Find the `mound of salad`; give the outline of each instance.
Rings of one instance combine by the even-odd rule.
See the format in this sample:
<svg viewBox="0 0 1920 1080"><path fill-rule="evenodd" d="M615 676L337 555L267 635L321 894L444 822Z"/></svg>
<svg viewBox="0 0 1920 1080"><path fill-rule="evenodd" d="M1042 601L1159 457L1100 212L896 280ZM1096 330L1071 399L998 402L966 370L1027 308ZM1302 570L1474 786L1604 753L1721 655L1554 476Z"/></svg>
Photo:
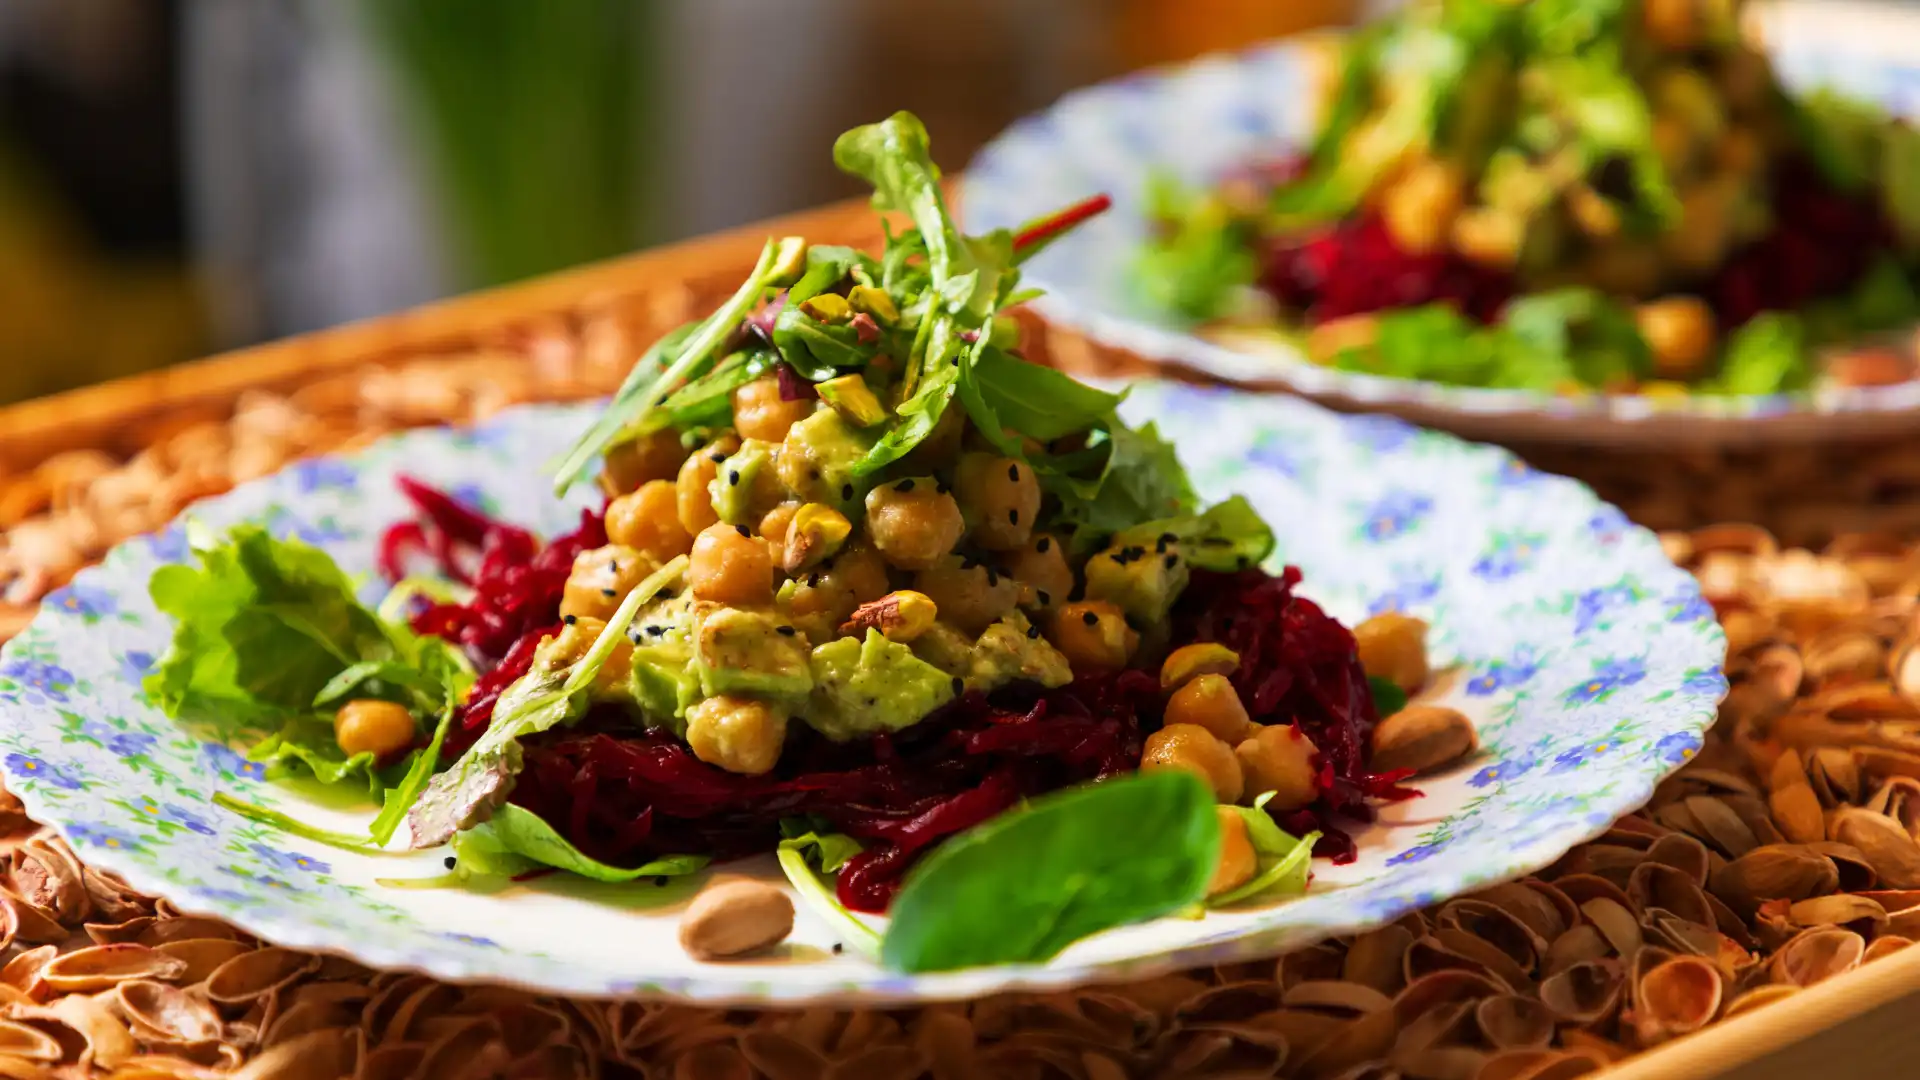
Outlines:
<svg viewBox="0 0 1920 1080"><path fill-rule="evenodd" d="M1149 196L1155 236L1139 260L1137 282L1149 301L1223 343L1255 347L1283 340L1322 365L1384 376L1559 394L1760 395L1904 382L1914 377L1911 329L1920 311L1914 278L1920 246L1920 135L1874 108L1824 91L1797 97L1779 85L1765 55L1740 35L1740 0L1419 0L1351 37L1316 136L1304 154L1251 163L1202 192L1160 179Z"/></svg>
<svg viewBox="0 0 1920 1080"><path fill-rule="evenodd" d="M270 773L369 789L382 803L366 837L325 832L222 794L227 808L363 852L448 847L447 875L397 884L438 886L559 871L644 887L744 856L774 852L803 897L837 920L852 945L876 946L873 929L847 913L892 911L880 955L907 971L1046 958L1086 933L1179 910L1299 893L1311 854L1353 858L1344 823L1371 820L1376 801L1407 797L1406 771L1370 772L1368 739L1381 713L1425 681L1424 625L1399 617L1371 626L1372 681L1353 633L1295 592L1298 571L1265 572L1274 536L1241 497L1202 508L1169 444L1117 417L1121 397L1020 358L1007 308L1021 300L1020 263L1106 202L1096 199L1013 232L962 235L948 212L923 126L907 113L841 136L834 160L875 187L875 207L906 217L879 256L793 238L770 241L732 299L654 345L556 470L557 493L597 476L600 500L571 533L544 540L409 478L400 483L420 513L385 533L378 559L394 588L376 611L359 605L352 582L322 551L248 525L220 537L191 529L198 564L161 568L151 592L177 629L148 691L172 715L270 735L250 750Z"/></svg>

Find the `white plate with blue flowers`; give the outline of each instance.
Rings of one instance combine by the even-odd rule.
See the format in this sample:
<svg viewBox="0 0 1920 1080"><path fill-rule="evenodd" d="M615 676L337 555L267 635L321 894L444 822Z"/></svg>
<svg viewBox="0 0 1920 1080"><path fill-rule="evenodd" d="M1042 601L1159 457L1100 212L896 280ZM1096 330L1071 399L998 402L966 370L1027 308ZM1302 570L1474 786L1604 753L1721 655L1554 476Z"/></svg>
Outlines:
<svg viewBox="0 0 1920 1080"><path fill-rule="evenodd" d="M1316 88L1338 51L1332 38L1303 37L1130 75L1069 93L1050 107L1015 122L975 157L961 181L959 203L969 229L1015 228L1038 214L1099 192L1112 196L1113 207L1031 261L1026 281L1044 292L1031 309L1050 323L1177 372L1252 387L1292 391L1341 409L1385 412L1477 439L1603 445L1753 445L1870 438L1911 432L1920 402L1920 380L1858 388L1819 383L1804 392L1756 394L1556 394L1530 390L1463 386L1352 371L1312 363L1287 337L1261 332L1211 335L1145 301L1134 271L1149 236L1152 181L1165 176L1198 191L1247 164L1308 145L1316 130ZM1829 88L1902 118L1916 116L1920 66L1909 47L1920 20L1895 4L1787 1L1753 6L1752 19L1784 84L1795 89Z"/></svg>
<svg viewBox="0 0 1920 1080"><path fill-rule="evenodd" d="M1240 492L1277 528L1280 560L1303 568L1306 592L1347 623L1393 609L1429 619L1436 662L1456 672L1446 699L1475 719L1482 750L1358 832L1359 859L1343 867L1319 860L1307 895L1266 906L1155 920L1084 938L1047 963L906 976L834 945L842 939L804 907L792 939L772 956L718 965L690 960L674 937L692 885L525 882L490 891L396 888L378 882L439 874L439 852L380 857L330 848L223 808L222 793L334 830L364 829L373 809L265 780L243 747L211 742L175 724L145 698L141 685L172 630L147 593L155 569L189 558L181 526L129 543L48 599L39 617L0 653L0 757L8 787L87 858L185 910L219 917L272 941L459 980L492 980L578 995L633 995L769 1005L885 1004L1145 977L1178 968L1267 955L1390 920L1408 911L1540 868L1644 802L1658 781L1693 755L1724 691L1722 633L1691 578L1665 559L1656 539L1574 482L1534 472L1503 452L1377 417L1345 418L1302 402L1152 383L1137 386L1122 413L1159 422L1208 500ZM312 460L193 508L191 517L217 528L251 521L322 547L377 598L373 549L383 528L409 514L393 481L403 471L549 536L571 527L578 507L552 499L541 468L591 419L581 408L530 407L471 431L431 430L401 435L352 458Z"/></svg>

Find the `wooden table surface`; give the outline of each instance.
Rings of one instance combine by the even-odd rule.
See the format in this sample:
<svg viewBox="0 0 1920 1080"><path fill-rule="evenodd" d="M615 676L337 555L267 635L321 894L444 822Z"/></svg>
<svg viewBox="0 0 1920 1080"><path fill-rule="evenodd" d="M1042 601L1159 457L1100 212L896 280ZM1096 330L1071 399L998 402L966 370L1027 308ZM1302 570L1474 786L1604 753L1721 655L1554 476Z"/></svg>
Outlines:
<svg viewBox="0 0 1920 1080"><path fill-rule="evenodd" d="M732 290L768 235L802 234L816 241L872 246L880 238L876 220L862 201L835 205L371 321L240 351L163 371L0 409L0 477L23 472L56 452L95 447L123 457L138 452L160 432L175 430L187 419L224 416L249 391L286 390L370 365L393 364L424 353L463 348L607 304L652 305L661 330ZM1733 1018L1633 1058L1608 1074L1626 1080L1716 1076L1736 1080L1784 1080L1842 1068L1858 1076L1920 1075L1920 1029L1909 1018L1920 1013L1920 947L1800 992L1793 1002ZM1054 332L1054 355L1083 357L1088 354ZM1044 339L1035 352L1048 353Z"/></svg>

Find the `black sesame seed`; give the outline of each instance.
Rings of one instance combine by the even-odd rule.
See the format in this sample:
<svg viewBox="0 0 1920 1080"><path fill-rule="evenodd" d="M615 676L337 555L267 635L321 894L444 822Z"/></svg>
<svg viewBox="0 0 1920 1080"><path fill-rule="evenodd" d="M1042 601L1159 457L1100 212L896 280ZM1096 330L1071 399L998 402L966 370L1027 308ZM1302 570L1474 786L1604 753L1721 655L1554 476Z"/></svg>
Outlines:
<svg viewBox="0 0 1920 1080"><path fill-rule="evenodd" d="M1236 563L1240 569L1245 569L1250 566L1251 562L1249 557L1242 555L1237 558Z"/></svg>
<svg viewBox="0 0 1920 1080"><path fill-rule="evenodd" d="M628 635L631 642L636 645L641 644L643 639L640 630L632 630Z"/></svg>
<svg viewBox="0 0 1920 1080"><path fill-rule="evenodd" d="M964 681L958 677L953 677L951 681L951 687L954 694L958 695L962 693L964 689Z"/></svg>
<svg viewBox="0 0 1920 1080"><path fill-rule="evenodd" d="M1040 589L1037 593L1037 598L1041 606L1050 606L1051 602L1050 592Z"/></svg>
<svg viewBox="0 0 1920 1080"><path fill-rule="evenodd" d="M951 361L951 366L956 367L960 366L961 361L959 356L956 355Z"/></svg>
<svg viewBox="0 0 1920 1080"><path fill-rule="evenodd" d="M1016 509L1010 509L1008 512L1008 517L1010 524L1017 525L1019 521L1019 511Z"/></svg>
<svg viewBox="0 0 1920 1080"><path fill-rule="evenodd" d="M988 587L992 588L997 586L999 576L993 567L988 567L986 577Z"/></svg>
<svg viewBox="0 0 1920 1080"><path fill-rule="evenodd" d="M796 631L794 627L789 625L781 625L775 629L780 635L790 637L795 635Z"/></svg>
<svg viewBox="0 0 1920 1080"><path fill-rule="evenodd" d="M609 573L617 574L619 572L619 568L617 560L609 559L608 569Z"/></svg>
<svg viewBox="0 0 1920 1080"><path fill-rule="evenodd" d="M1039 553L1045 553L1050 549L1051 541L1049 537L1042 536L1038 541L1035 550Z"/></svg>
<svg viewBox="0 0 1920 1080"><path fill-rule="evenodd" d="M1165 544L1174 542L1179 538L1171 532L1164 532L1158 538L1158 542Z"/></svg>
<svg viewBox="0 0 1920 1080"><path fill-rule="evenodd" d="M1008 477L1010 481L1018 482L1020 478L1018 464L1010 464L1008 468Z"/></svg>
<svg viewBox="0 0 1920 1080"><path fill-rule="evenodd" d="M563 618L563 623L568 626L575 625L577 621L577 616L569 614Z"/></svg>
<svg viewBox="0 0 1920 1080"><path fill-rule="evenodd" d="M1166 569L1172 569L1177 565L1178 561L1177 555L1169 554L1164 557L1163 564Z"/></svg>
<svg viewBox="0 0 1920 1080"><path fill-rule="evenodd" d="M662 636L667 632L666 627L655 625L650 625L645 629L649 635L657 637Z"/></svg>
<svg viewBox="0 0 1920 1080"><path fill-rule="evenodd" d="M835 942L833 945L831 951L836 955L842 954L844 951L844 944Z"/></svg>
<svg viewBox="0 0 1920 1080"><path fill-rule="evenodd" d="M722 452L716 451L709 454L709 459L716 464L724 462L727 456Z"/></svg>
<svg viewBox="0 0 1920 1080"><path fill-rule="evenodd" d="M750 529L744 524L735 525L736 532L743 538L750 538L751 534Z"/></svg>
<svg viewBox="0 0 1920 1080"><path fill-rule="evenodd" d="M740 481L740 475L738 470L729 470L729 486L737 486Z"/></svg>
<svg viewBox="0 0 1920 1080"><path fill-rule="evenodd" d="M457 859L451 855L443 859L443 864L445 868L450 870L455 868L457 864Z"/></svg>
<svg viewBox="0 0 1920 1080"><path fill-rule="evenodd" d="M1098 624L1099 618L1097 614L1091 611L1083 612L1082 620L1085 625L1090 626L1094 626Z"/></svg>
<svg viewBox="0 0 1920 1080"><path fill-rule="evenodd" d="M1163 538L1156 542L1155 549L1156 553L1165 553L1167 546L1167 541Z"/></svg>
<svg viewBox="0 0 1920 1080"><path fill-rule="evenodd" d="M1035 639L1039 638L1041 633L1040 628L1036 625L1030 625L1026 636L1030 639Z"/></svg>
<svg viewBox="0 0 1920 1080"><path fill-rule="evenodd" d="M895 485L895 491L903 493L910 492L914 486L914 480L909 478L902 480Z"/></svg>
<svg viewBox="0 0 1920 1080"><path fill-rule="evenodd" d="M810 480L817 481L822 478L822 473L817 467L809 468L808 475Z"/></svg>
<svg viewBox="0 0 1920 1080"><path fill-rule="evenodd" d="M850 483L844 483L840 490L841 496L843 500L851 500L854 495L854 486Z"/></svg>
<svg viewBox="0 0 1920 1080"><path fill-rule="evenodd" d="M603 588L601 591L602 595L610 598L618 595L617 590L610 588Z"/></svg>
<svg viewBox="0 0 1920 1080"><path fill-rule="evenodd" d="M950 486L943 481L937 481L936 486L936 490L937 494L944 495L949 494L952 490Z"/></svg>
<svg viewBox="0 0 1920 1080"><path fill-rule="evenodd" d="M809 587L817 588L820 584L820 574L816 572L809 575L807 579L807 583Z"/></svg>
<svg viewBox="0 0 1920 1080"><path fill-rule="evenodd" d="M657 887L665 887L669 882L669 877L665 875L661 875L654 878L654 885Z"/></svg>
<svg viewBox="0 0 1920 1080"><path fill-rule="evenodd" d="M1220 537L1205 537L1200 542L1203 546L1216 547L1221 547L1230 546L1233 541Z"/></svg>
<svg viewBox="0 0 1920 1080"><path fill-rule="evenodd" d="M1137 559L1144 558L1146 554L1146 549L1142 546L1131 546L1126 549L1131 559Z"/></svg>

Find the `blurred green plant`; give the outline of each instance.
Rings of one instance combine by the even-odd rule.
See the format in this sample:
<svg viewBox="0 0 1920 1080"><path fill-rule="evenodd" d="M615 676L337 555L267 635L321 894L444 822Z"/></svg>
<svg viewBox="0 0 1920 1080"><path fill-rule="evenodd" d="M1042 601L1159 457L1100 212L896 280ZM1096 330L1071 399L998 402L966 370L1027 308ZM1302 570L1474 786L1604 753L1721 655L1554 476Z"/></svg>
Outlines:
<svg viewBox="0 0 1920 1080"><path fill-rule="evenodd" d="M645 50L661 5L647 0L361 0L367 31L391 63L408 107L415 135L426 146L434 193L462 286L478 288L609 256L642 242L652 178L640 153L653 116L643 103L655 97L646 81L658 67Z"/></svg>

